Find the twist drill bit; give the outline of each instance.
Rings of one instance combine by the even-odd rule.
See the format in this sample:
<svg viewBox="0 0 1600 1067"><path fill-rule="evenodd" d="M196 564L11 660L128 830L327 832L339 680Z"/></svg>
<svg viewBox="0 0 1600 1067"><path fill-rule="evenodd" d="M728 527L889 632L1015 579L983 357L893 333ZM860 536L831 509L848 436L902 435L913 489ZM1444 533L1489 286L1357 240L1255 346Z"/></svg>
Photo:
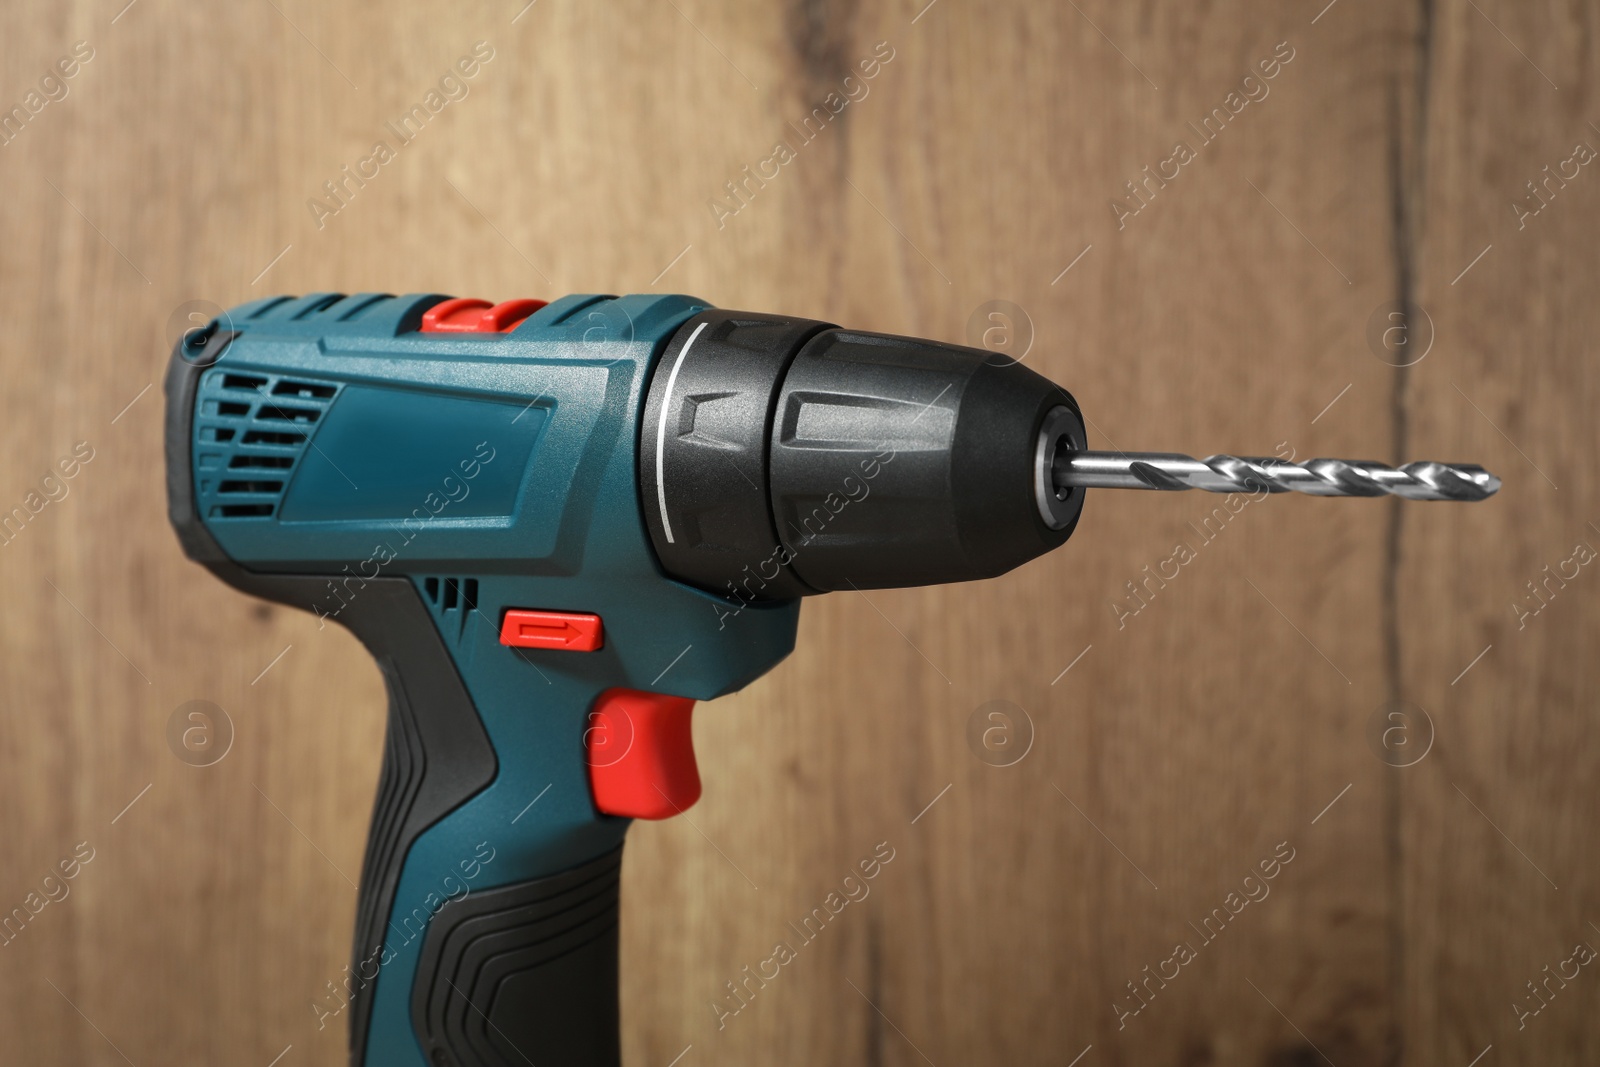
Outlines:
<svg viewBox="0 0 1600 1067"><path fill-rule="evenodd" d="M1500 488L1500 479L1477 465L1415 462L1396 468L1378 462L1320 458L1296 463L1277 458L1213 455L1202 461L1183 454L1076 451L1061 449L1053 460L1052 471L1056 488L1097 487L1174 491L1196 489L1212 492L1280 493L1291 491L1320 496L1396 496L1413 500L1479 501L1492 495Z"/></svg>

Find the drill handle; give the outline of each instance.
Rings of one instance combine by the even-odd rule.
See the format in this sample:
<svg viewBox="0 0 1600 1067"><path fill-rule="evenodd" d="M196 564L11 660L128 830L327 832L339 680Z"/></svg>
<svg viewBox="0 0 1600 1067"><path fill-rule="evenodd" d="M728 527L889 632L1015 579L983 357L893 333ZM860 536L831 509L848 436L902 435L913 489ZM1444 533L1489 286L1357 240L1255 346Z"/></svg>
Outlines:
<svg viewBox="0 0 1600 1067"><path fill-rule="evenodd" d="M495 1067L526 1062L620 1065L617 956L618 896L622 841L629 820L600 815L589 801L583 733L605 681L552 673L512 719L525 725L526 733L509 740L524 752L538 748L547 758L549 794L526 795L532 775L507 767L415 586L405 577L371 579L334 619L352 631L375 657L389 697L387 736L359 889L347 1011L351 1067ZM245 592L301 608L317 604L326 577L257 573L214 557L204 561L219 577Z"/></svg>
<svg viewBox="0 0 1600 1067"><path fill-rule="evenodd" d="M499 742L549 750L552 779L547 796L498 756L482 715L410 582L373 581L353 600L354 617L342 618L376 656L390 695L388 731L359 893L352 972L358 984L350 1022L353 1067L437 1064L480 1067L527 1063L579 1063L615 1067L620 1063L618 996L618 891L625 820L599 815L590 804L583 762L583 722L603 688L602 682L553 673L514 710L536 733Z"/></svg>

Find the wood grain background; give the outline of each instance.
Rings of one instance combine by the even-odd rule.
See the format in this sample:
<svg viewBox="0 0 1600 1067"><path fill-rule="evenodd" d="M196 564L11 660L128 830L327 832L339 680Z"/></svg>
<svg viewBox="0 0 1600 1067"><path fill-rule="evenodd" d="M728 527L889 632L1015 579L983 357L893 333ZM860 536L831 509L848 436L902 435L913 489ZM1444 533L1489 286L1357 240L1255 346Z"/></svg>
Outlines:
<svg viewBox="0 0 1600 1067"><path fill-rule="evenodd" d="M1103 447L1480 461L1506 480L1494 502L1471 507L1283 498L1252 504L1201 536L1218 497L1098 492L1068 547L1007 577L968 587L829 596L807 604L795 656L745 692L701 708L695 734L707 794L687 818L634 828L624 876L623 1012L628 1064L1307 1064L1538 1065L1600 1062L1600 976L1589 967L1536 1002L1528 988L1600 935L1595 647L1600 579L1576 547L1600 546L1595 343L1599 176L1565 160L1600 141L1595 4L1498 0L1140 3L559 0L429 3L35 1L0 9L0 104L10 109L80 40L94 55L0 150L0 512L22 505L79 441L94 457L0 551L7 605L0 615L0 913L22 905L81 844L93 850L67 888L0 947L0 1060L21 1064L341 1064L342 1018L319 1030L314 1004L344 967L383 722L380 676L353 638L240 596L182 558L164 518L159 381L180 304L322 290L444 291L499 299L583 291L683 290L728 307L787 311L866 328L966 340L977 308L1001 299L1025 310L1031 365L1076 392ZM480 40L495 51L469 88L320 228L307 205ZM801 957L720 1026L713 1004L881 841L896 858ZM711 206L882 43L894 56L827 129L721 225ZM224 707L235 732L225 760L195 769L168 751L168 717L192 698ZM999 699L1026 709L1032 748L1007 768L980 762L966 740L973 710ZM1294 56L1210 144L1191 130L1282 44ZM1396 300L1414 302L1409 370L1376 358L1368 324ZM1120 227L1111 202L1181 141L1197 153ZM1198 928L1278 848L1294 859L1211 941ZM1412 710L1403 769L1385 765L1369 726L1396 699ZM1200 547L1134 616L1112 607L1183 541ZM1182 942L1195 952L1172 981L1132 993Z"/></svg>

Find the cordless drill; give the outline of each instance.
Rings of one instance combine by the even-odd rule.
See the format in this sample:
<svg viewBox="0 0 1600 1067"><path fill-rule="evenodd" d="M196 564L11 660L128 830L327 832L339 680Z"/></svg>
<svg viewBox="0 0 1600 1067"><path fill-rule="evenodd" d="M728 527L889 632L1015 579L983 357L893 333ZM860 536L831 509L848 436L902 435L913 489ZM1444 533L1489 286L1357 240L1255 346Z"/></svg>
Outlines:
<svg viewBox="0 0 1600 1067"><path fill-rule="evenodd" d="M375 656L389 691L387 739L359 890L348 1016L353 1067L482 1067L520 1063L618 1065L617 938L621 846L631 818L670 818L701 794L689 733L692 704L739 689L772 668L794 647L800 597L823 592L963 581L999 575L1067 541L1090 486L1471 500L1491 495L1499 482L1479 467L1089 452L1078 403L1064 390L1006 356L931 341L857 332L806 319L718 310L688 296L568 296L552 302L329 293L245 303L178 340L165 384L169 514L186 554L238 589L347 625Z"/></svg>

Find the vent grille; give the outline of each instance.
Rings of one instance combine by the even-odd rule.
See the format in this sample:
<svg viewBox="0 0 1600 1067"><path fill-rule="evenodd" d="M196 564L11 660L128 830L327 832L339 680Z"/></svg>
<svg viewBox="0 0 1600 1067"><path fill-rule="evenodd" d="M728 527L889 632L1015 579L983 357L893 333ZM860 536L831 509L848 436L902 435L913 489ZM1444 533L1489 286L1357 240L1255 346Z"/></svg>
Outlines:
<svg viewBox="0 0 1600 1067"><path fill-rule="evenodd" d="M477 611L479 600L479 581L475 578L445 577L428 576L423 579L422 584L425 598L441 620L441 631L446 624L454 626L458 634L464 630L470 616Z"/></svg>
<svg viewBox="0 0 1600 1067"><path fill-rule="evenodd" d="M209 520L253 520L272 518L314 429L337 394L339 385L294 377L212 370L202 378L198 389L194 447L197 501L201 512Z"/></svg>

